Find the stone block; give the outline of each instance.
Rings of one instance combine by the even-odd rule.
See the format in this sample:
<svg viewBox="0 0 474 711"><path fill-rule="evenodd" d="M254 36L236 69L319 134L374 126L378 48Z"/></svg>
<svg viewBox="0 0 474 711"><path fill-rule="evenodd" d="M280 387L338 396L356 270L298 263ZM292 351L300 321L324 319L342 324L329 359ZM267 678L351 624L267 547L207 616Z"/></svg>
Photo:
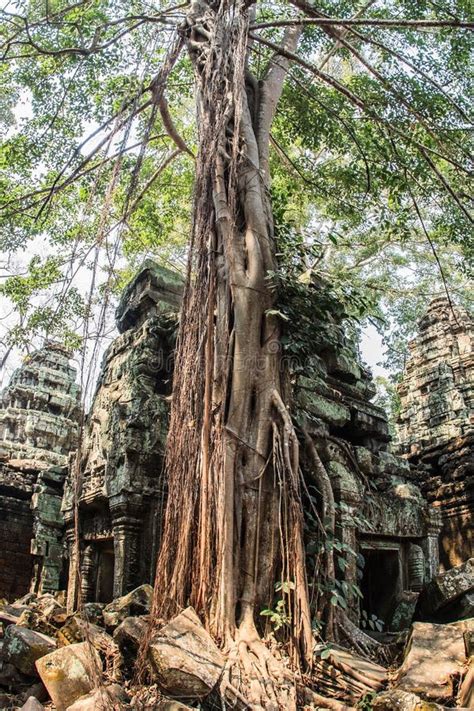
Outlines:
<svg viewBox="0 0 474 711"><path fill-rule="evenodd" d="M43 683L38 680L37 682L28 687L24 693L25 698L29 698L31 696L35 697L39 702L45 703L49 698L47 691Z"/></svg>
<svg viewBox="0 0 474 711"><path fill-rule="evenodd" d="M17 668L12 664L2 661L0 664L0 687L8 689L19 689L25 682L25 676L19 672Z"/></svg>
<svg viewBox="0 0 474 711"><path fill-rule="evenodd" d="M25 703L21 708L20 711L44 711L44 707L42 703L34 696L30 696Z"/></svg>
<svg viewBox="0 0 474 711"><path fill-rule="evenodd" d="M0 609L0 622L2 623L3 627L7 627L9 625L13 624L17 624L18 620L19 620L19 616L11 614L4 609Z"/></svg>
<svg viewBox="0 0 474 711"><path fill-rule="evenodd" d="M60 646L82 642L89 642L98 652L103 663L104 670L109 680L119 681L121 678L121 670L123 661L121 653L117 643L104 629L96 625L86 622L77 615L73 615L68 621L58 632L58 641Z"/></svg>
<svg viewBox="0 0 474 711"><path fill-rule="evenodd" d="M336 352L328 354L326 360L329 373L333 374L353 384L361 378L361 370L355 358L353 353L346 349L342 349Z"/></svg>
<svg viewBox="0 0 474 711"><path fill-rule="evenodd" d="M32 676L36 674L35 662L42 657L52 652L56 647L56 643L54 639L45 635L17 625L11 625L6 629L3 648L3 657L5 661L12 664L21 672L27 675Z"/></svg>
<svg viewBox="0 0 474 711"><path fill-rule="evenodd" d="M126 617L114 631L113 638L118 645L123 654L132 654L136 652L148 629L149 624L147 617Z"/></svg>
<svg viewBox="0 0 474 711"><path fill-rule="evenodd" d="M334 401L308 390L301 390L298 395L298 401L300 406L309 414L323 420L336 427L343 427L350 419L350 410L342 404Z"/></svg>
<svg viewBox="0 0 474 711"><path fill-rule="evenodd" d="M108 684L101 688L93 690L88 694L81 697L68 707L68 711L111 711L109 710L119 711L123 708L129 708L128 703L129 699L128 696L119 684Z"/></svg>
<svg viewBox="0 0 474 711"><path fill-rule="evenodd" d="M81 613L82 618L89 622L100 626L104 626L103 610L105 606L104 603L88 602L83 605Z"/></svg>
<svg viewBox="0 0 474 711"><path fill-rule="evenodd" d="M106 606L103 611L103 617L106 626L110 628L118 626L126 617L147 614L150 610L153 593L153 588L148 584L143 584L122 597L118 598Z"/></svg>
<svg viewBox="0 0 474 711"><path fill-rule="evenodd" d="M102 672L102 666L98 652L87 641L62 647L38 660L36 664L37 670L57 710L64 711L70 707L76 700L92 691L94 684L93 680Z"/></svg>
<svg viewBox="0 0 474 711"><path fill-rule="evenodd" d="M365 447L359 446L354 446L354 451L357 463L362 472L366 474L372 474L374 471L374 457L371 451Z"/></svg>
<svg viewBox="0 0 474 711"><path fill-rule="evenodd" d="M435 703L431 703L423 701L415 694L396 689L390 689L379 694L373 699L371 707L374 711L442 711L443 707Z"/></svg>
<svg viewBox="0 0 474 711"><path fill-rule="evenodd" d="M123 291L120 302L116 310L115 316L118 330L122 333L133 326L140 322L140 318L150 312L150 304L155 304L155 308L162 313L178 313L182 296L183 288L182 278L179 274L157 264L148 258L143 264L139 272Z"/></svg>
<svg viewBox="0 0 474 711"><path fill-rule="evenodd" d="M218 682L226 660L208 633L204 628L194 610L189 607L160 630L151 640L149 654L151 670L161 688L167 693L176 698L186 700L203 700Z"/></svg>
<svg viewBox="0 0 474 711"><path fill-rule="evenodd" d="M351 426L355 432L369 436L374 436L381 442L386 442L390 441L387 419L383 409L370 403L359 401L352 409L352 417Z"/></svg>
<svg viewBox="0 0 474 711"><path fill-rule="evenodd" d="M407 591L403 591L397 600L394 609L391 620L388 625L389 630L393 632L397 632L405 630L409 628L412 622L419 594L417 592Z"/></svg>
<svg viewBox="0 0 474 711"><path fill-rule="evenodd" d="M454 625L444 625L416 622L412 627L406 646L404 660L396 675L396 680L394 686L398 689L416 694L420 694L428 699L441 700L448 702L454 698L456 680L462 671L465 661L463 630L462 626ZM474 630L474 619L470 625ZM465 621L468 627L470 621Z"/></svg>
<svg viewBox="0 0 474 711"><path fill-rule="evenodd" d="M474 617L474 590L458 597L452 602L444 606L435 613L434 618L434 622L445 623L449 623L458 620L470 619Z"/></svg>
<svg viewBox="0 0 474 711"><path fill-rule="evenodd" d="M460 597L474 591L474 557L464 563L434 577L422 591L419 600L416 611L416 619L433 619L440 613L445 618L447 605L452 605ZM467 606L465 612L465 616L469 616L469 600L467 600ZM444 616L442 611L444 607ZM444 622L449 620L443 619ZM452 619L456 619L455 615Z"/></svg>
<svg viewBox="0 0 474 711"><path fill-rule="evenodd" d="M360 499L362 494L362 486L358 479L350 469L337 460L331 460L326 464L327 471L331 480L335 493L340 496L344 500L347 498L354 500Z"/></svg>

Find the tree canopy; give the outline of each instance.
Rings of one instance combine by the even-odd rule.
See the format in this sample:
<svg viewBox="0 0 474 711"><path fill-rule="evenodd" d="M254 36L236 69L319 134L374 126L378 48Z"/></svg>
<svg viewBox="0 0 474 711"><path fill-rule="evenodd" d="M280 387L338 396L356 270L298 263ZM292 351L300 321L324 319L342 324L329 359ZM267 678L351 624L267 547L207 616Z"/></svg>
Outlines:
<svg viewBox="0 0 474 711"><path fill-rule="evenodd" d="M307 269L331 278L352 316L375 318L391 347L388 355L397 367L400 333L412 333L414 321L433 293L447 289L453 299L465 302L473 246L470 192L472 109L469 99L472 67L472 18L465 0L438 3L427 0L354 3L331 0L315 4L298 0L290 2L258 2L251 28L250 68L258 81L290 23L303 22L297 50L279 56L292 60L271 132L272 195L278 243L287 260L302 259ZM3 254L0 290L6 298L1 337L4 354L16 344L23 348L43 336L61 337L74 346L104 330L110 291L119 288L145 254L183 268L187 249L195 168L196 132L191 64L179 41L187 4L172 6L164 2L109 2L101 0L45 2L7 1L1 10L2 142L0 150L0 243ZM163 100L155 101L156 89L167 77ZM96 324L85 326L92 314Z"/></svg>

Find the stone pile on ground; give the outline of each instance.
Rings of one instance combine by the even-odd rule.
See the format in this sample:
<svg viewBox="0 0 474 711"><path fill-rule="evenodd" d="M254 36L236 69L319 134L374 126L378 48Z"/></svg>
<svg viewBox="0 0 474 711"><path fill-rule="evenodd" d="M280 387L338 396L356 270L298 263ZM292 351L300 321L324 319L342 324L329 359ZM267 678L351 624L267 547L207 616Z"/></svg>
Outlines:
<svg viewBox="0 0 474 711"><path fill-rule="evenodd" d="M12 604L0 604L0 709L15 711L102 711L126 709L141 711L145 709L236 708L220 695L226 660L192 608L187 608L169 622L158 626L150 638L147 662L148 684L139 686L133 684L134 667L140 645L148 632L152 591L150 586L144 585L109 604L88 603L79 613L67 614L61 595L26 596ZM334 644L327 648L315 648L315 662L312 676L317 692L328 700L328 707L336 710L362 708L378 711L437 711L447 708L474 708L474 618L447 624L415 622L410 629L399 668L394 671ZM443 579L437 583L438 589L461 590ZM434 594L428 591L423 594L431 600ZM241 702L238 708L247 708Z"/></svg>

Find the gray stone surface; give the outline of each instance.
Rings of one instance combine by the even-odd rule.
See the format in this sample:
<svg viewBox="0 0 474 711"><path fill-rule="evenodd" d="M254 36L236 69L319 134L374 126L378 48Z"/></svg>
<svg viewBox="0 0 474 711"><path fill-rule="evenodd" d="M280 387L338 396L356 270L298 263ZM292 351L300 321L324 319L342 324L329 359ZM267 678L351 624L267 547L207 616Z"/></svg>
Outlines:
<svg viewBox="0 0 474 711"><path fill-rule="evenodd" d="M62 466L66 464L68 454L76 446L80 401L79 389L75 381L76 372L69 362L71 354L59 344L48 342L43 348L26 357L23 364L14 373L9 384L1 394L0 425L0 458L11 460L24 460L44 463L44 468L56 464Z"/></svg>
<svg viewBox="0 0 474 711"><path fill-rule="evenodd" d="M64 711L78 699L92 691L94 684L94 678L100 676L102 667L99 655L95 649L86 642L62 647L38 660L36 664L37 670L50 696L57 711Z"/></svg>
<svg viewBox="0 0 474 711"><path fill-rule="evenodd" d="M319 330L321 341L320 350L300 368L295 378L295 409L298 422L303 423L311 436L331 483L337 506L337 524L344 549L355 551L368 559L361 579L355 555L346 555L342 575L350 588L363 582L367 599L361 602L348 592L350 618L358 624L361 620L361 609L381 619L387 626L396 596L429 578L438 568L438 546L439 518L435 512L430 510L416 479L416 474L405 459L391 451L387 416L384 410L372 403L375 388L371 372L360 363L355 346L344 329L336 310L334 316L326 312L327 322L315 322L314 328ZM380 570L381 562L396 553L399 562L392 571L391 581L384 590L384 571ZM307 485L317 488L310 470L312 466L302 446L302 466ZM415 544L420 553L415 579L410 557ZM397 626L409 623L409 610L400 610ZM375 596L369 593L368 587L377 589Z"/></svg>
<svg viewBox="0 0 474 711"><path fill-rule="evenodd" d="M127 702L129 698L124 689L118 684L107 684L103 688L92 691L88 694L81 697L70 706L68 707L68 711L112 711L119 711L125 708L130 708Z"/></svg>
<svg viewBox="0 0 474 711"><path fill-rule="evenodd" d="M438 448L467 433L471 427L470 422L474 404L473 342L474 336L474 327L468 313L459 307L454 307L454 314L445 296L433 300L419 324L419 334L410 344L410 356L402 382L399 387L401 407L398 429L398 437L403 451L411 455L421 454L427 449Z"/></svg>
<svg viewBox="0 0 474 711"><path fill-rule="evenodd" d="M81 445L81 486L79 496L79 516L82 535L81 565L83 601L98 601L107 603L129 592L142 583L153 581L159 521L158 514L162 485L160 476L167 428L168 411L173 365L173 354L178 310L182 285L180 277L148 259L125 290L116 313L117 326L120 334L105 352L93 402L85 427ZM74 555L74 472L70 468L63 500L63 512L66 523L66 537L72 568ZM68 607L72 610L78 597L75 576L69 576Z"/></svg>
<svg viewBox="0 0 474 711"><path fill-rule="evenodd" d="M415 694L397 689L390 689L377 695L372 702L371 707L374 711L441 711L445 708L435 703L427 703Z"/></svg>
<svg viewBox="0 0 474 711"><path fill-rule="evenodd" d="M22 673L31 676L36 675L35 661L51 652L56 648L56 641L50 637L45 635L17 625L11 625L6 629L2 652L2 656L4 661L13 665Z"/></svg>
<svg viewBox="0 0 474 711"><path fill-rule="evenodd" d="M410 591L403 591L398 598L390 621L388 627L390 631L397 632L405 630L409 628L412 622L418 598L418 593Z"/></svg>
<svg viewBox="0 0 474 711"><path fill-rule="evenodd" d="M30 696L25 703L21 708L21 711L44 711L44 707L36 697Z"/></svg>
<svg viewBox="0 0 474 711"><path fill-rule="evenodd" d="M37 592L59 590L61 572L63 565L61 540L63 524L60 508L68 455L77 445L78 423L80 412L80 393L75 381L76 372L69 362L71 354L60 345L48 341L43 348L26 357L22 365L14 373L9 384L0 395L0 566L2 573L0 580L0 594L12 599L26 592L31 584Z"/></svg>
<svg viewBox="0 0 474 711"><path fill-rule="evenodd" d="M449 700L454 698L457 678L461 672L466 661L464 648L463 629L458 625L444 625L415 622L412 627L411 632L406 644L404 660L396 675L395 684L396 688L434 700ZM474 630L474 619L469 624Z"/></svg>
<svg viewBox="0 0 474 711"><path fill-rule="evenodd" d="M417 608L417 613L418 619L433 619L437 614L441 613L458 601L462 597L469 594L474 591L474 557L464 563L434 577L425 587L421 592ZM469 617L471 616L467 610L463 617ZM454 621L454 619L463 619L459 617L453 617L453 620L442 620L445 621Z"/></svg>
<svg viewBox="0 0 474 711"><path fill-rule="evenodd" d="M143 584L129 593L115 600L104 608L103 614L105 626L115 628L130 615L142 615L146 614L150 611L153 594L153 589L150 584Z"/></svg>
<svg viewBox="0 0 474 711"><path fill-rule="evenodd" d="M419 479L423 492L431 506L441 512L443 525L440 540L442 565L446 568L457 565L474 555L474 419L474 326L471 316L463 309L456 306L452 309L447 298L434 298L419 325L419 334L410 344L410 355L403 378L398 388L401 404L397 429L400 452L419 467Z"/></svg>

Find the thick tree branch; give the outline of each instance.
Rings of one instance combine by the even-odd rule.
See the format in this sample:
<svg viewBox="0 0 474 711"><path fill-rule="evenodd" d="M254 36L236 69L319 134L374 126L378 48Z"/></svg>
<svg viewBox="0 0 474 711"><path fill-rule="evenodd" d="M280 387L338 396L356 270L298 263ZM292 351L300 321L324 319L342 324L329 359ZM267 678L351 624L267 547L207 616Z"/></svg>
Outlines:
<svg viewBox="0 0 474 711"><path fill-rule="evenodd" d="M256 132L260 162L260 169L267 185L269 182L269 140L271 127L282 91L284 82L290 65L290 59L286 56L281 57L281 52L276 52L270 61L267 72L260 91L260 98ZM302 29L297 25L286 30L284 36L281 47L288 52L295 51Z"/></svg>
<svg viewBox="0 0 474 711"><path fill-rule="evenodd" d="M160 113L165 129L170 137L176 145L179 150L187 153L195 161L195 156L179 133L174 123L168 108L168 104L164 96L162 96L158 104Z"/></svg>
<svg viewBox="0 0 474 711"><path fill-rule="evenodd" d="M458 20L397 20L374 18L336 18L323 17L319 18L310 18L278 20L258 23L251 26L251 30L278 27L287 27L301 24L305 25L328 26L363 26L386 27L393 29L439 28L449 28L474 30L474 22ZM290 0L290 2L300 8L300 3Z"/></svg>

